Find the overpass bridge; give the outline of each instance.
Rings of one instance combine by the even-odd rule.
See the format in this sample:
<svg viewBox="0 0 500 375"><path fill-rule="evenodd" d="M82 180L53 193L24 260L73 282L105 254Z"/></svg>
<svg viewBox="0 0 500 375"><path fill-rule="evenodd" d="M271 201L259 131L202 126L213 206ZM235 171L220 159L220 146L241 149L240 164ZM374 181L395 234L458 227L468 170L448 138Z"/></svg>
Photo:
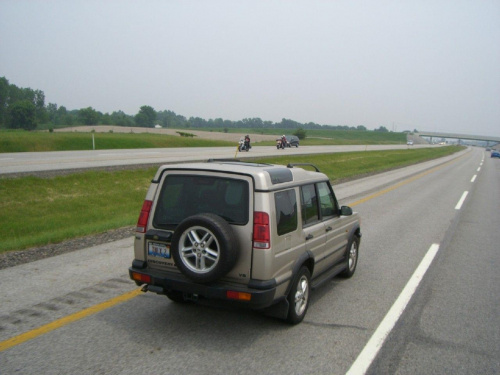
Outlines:
<svg viewBox="0 0 500 375"><path fill-rule="evenodd" d="M413 134L423 137L428 137L432 140L433 138L446 139L453 139L475 141L482 141L487 143L487 146L495 145L500 143L500 137L486 136L475 135L454 133L432 132L421 131Z"/></svg>

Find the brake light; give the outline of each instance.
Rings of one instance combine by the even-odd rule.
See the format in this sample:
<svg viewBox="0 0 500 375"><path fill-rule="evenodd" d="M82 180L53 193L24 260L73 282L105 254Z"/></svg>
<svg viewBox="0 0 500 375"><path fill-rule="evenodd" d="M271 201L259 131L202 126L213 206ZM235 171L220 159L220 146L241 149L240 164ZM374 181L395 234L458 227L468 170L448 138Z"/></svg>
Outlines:
<svg viewBox="0 0 500 375"><path fill-rule="evenodd" d="M270 239L269 216L266 212L254 212L253 237L253 247L260 249L270 249Z"/></svg>
<svg viewBox="0 0 500 375"><path fill-rule="evenodd" d="M143 233L145 233L152 205L153 202L149 200L145 200L142 207L138 220L136 228L136 232Z"/></svg>

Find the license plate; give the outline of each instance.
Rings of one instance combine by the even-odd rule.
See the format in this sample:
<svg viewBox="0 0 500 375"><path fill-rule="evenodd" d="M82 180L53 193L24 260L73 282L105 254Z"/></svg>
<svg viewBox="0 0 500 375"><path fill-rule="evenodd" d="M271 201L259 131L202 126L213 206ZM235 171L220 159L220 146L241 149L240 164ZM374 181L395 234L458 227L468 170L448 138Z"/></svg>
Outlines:
<svg viewBox="0 0 500 375"><path fill-rule="evenodd" d="M168 245L163 243L159 243L149 242L148 245L148 255L150 256L164 258L170 258L170 245Z"/></svg>

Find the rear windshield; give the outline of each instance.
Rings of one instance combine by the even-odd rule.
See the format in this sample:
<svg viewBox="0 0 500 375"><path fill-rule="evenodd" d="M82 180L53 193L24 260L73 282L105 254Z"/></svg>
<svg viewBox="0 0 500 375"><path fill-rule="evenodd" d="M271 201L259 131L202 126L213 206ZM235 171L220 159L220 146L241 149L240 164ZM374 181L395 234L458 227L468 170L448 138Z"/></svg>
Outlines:
<svg viewBox="0 0 500 375"><path fill-rule="evenodd" d="M167 175L162 186L153 221L154 227L170 229L177 225L186 218L199 213L212 213L220 216L232 224L244 225L248 222L249 198L249 187L247 181L235 179L209 176Z"/></svg>

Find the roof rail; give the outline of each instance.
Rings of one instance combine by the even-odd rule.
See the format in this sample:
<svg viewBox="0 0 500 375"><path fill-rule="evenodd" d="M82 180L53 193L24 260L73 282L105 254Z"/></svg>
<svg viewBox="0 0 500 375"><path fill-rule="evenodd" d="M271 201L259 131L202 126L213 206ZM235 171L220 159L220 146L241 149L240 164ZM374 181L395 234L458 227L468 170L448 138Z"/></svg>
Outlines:
<svg viewBox="0 0 500 375"><path fill-rule="evenodd" d="M227 158L217 159L211 158L207 160L208 163L215 162L241 162L241 160L237 159Z"/></svg>
<svg viewBox="0 0 500 375"><path fill-rule="evenodd" d="M312 167L317 171L315 172L320 172L320 171L314 164L308 163L289 163L287 166L287 168L292 168L296 166L308 166Z"/></svg>

